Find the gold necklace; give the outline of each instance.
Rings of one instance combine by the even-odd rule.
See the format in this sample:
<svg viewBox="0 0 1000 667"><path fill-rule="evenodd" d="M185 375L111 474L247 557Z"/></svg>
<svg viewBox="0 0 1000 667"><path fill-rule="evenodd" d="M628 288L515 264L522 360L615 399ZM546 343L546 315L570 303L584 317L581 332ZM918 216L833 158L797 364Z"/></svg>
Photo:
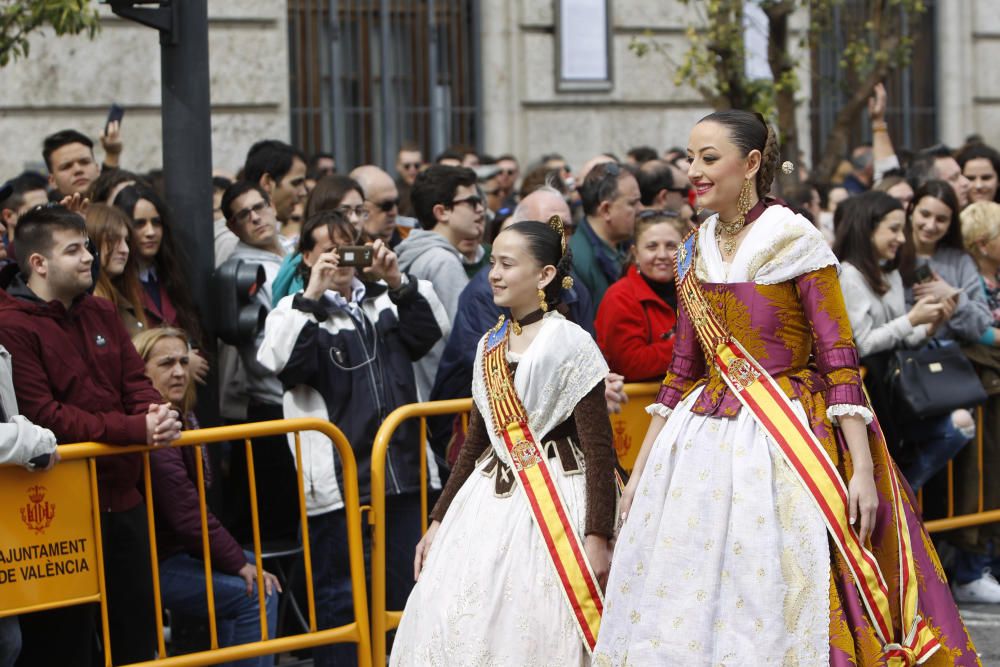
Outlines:
<svg viewBox="0 0 1000 667"><path fill-rule="evenodd" d="M724 254L728 256L734 254L736 247L736 238L746 224L744 215L740 215L732 221L725 221L719 216L715 232L717 241L720 243Z"/></svg>

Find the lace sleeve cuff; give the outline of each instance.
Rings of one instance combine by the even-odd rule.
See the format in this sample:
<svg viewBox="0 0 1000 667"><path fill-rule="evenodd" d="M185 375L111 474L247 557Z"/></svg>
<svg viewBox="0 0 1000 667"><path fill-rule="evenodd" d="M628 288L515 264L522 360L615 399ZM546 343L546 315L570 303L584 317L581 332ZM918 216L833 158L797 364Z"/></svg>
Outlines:
<svg viewBox="0 0 1000 667"><path fill-rule="evenodd" d="M645 409L646 413L652 416L657 415L663 417L664 419L668 419L673 410L665 405L659 402L648 405Z"/></svg>
<svg viewBox="0 0 1000 667"><path fill-rule="evenodd" d="M863 406L852 404L839 404L829 406L827 410L827 415L833 424L837 423L838 417L848 415L857 415L862 417L865 421L866 425L872 423L874 416L870 409Z"/></svg>

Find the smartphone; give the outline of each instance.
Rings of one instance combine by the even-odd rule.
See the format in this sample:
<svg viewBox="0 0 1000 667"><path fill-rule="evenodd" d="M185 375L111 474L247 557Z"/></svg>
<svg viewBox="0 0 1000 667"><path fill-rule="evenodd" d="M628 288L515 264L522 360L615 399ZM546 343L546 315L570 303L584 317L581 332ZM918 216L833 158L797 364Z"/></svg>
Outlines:
<svg viewBox="0 0 1000 667"><path fill-rule="evenodd" d="M351 267L371 267L373 258L371 246L364 245L362 246L340 246L337 250L340 266Z"/></svg>
<svg viewBox="0 0 1000 667"><path fill-rule="evenodd" d="M105 133L107 135L108 127L111 123L116 121L120 123L122 120L125 113L125 109L116 103L114 103L110 106L105 126Z"/></svg>
<svg viewBox="0 0 1000 667"><path fill-rule="evenodd" d="M914 274L916 282L921 283L929 282L933 280L933 273L929 265L925 263L916 267Z"/></svg>

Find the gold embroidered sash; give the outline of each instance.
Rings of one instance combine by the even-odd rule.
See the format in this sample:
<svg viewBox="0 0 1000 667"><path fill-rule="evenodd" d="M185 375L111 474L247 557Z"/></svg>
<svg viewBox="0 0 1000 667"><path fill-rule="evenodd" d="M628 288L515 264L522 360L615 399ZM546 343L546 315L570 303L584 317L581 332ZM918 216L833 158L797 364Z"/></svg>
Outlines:
<svg viewBox="0 0 1000 667"><path fill-rule="evenodd" d="M570 522L568 511L551 474L547 458L528 427L528 414L514 388L513 376L506 355L509 326L502 316L500 322L488 334L483 357L484 380L487 390L494 429L504 443L514 469L518 485L525 494L536 526L543 540L570 610L588 652L593 653L603 611L603 596L585 553L582 542Z"/></svg>

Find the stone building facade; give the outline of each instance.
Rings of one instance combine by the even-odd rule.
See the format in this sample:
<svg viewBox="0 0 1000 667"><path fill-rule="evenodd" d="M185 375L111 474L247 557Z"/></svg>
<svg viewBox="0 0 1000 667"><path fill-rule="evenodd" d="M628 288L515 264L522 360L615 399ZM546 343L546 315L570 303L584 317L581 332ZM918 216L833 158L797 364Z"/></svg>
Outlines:
<svg viewBox="0 0 1000 667"><path fill-rule="evenodd" d="M574 167L600 151L623 153L633 145L683 145L692 122L710 110L696 91L673 86L675 67L686 47L684 29L699 11L672 0L609 0L611 86L602 90L565 92L557 84L557 0L464 0L475 4L480 34L469 41L479 53L479 148L493 154L511 152L527 163L545 152L560 151ZM72 125L97 138L111 101L126 106L124 166L143 170L160 166L160 74L158 37L154 31L116 18L102 5L102 30L95 40L42 33L32 39L31 57L0 69L0 124L8 137L0 157L0 178L41 165L40 140L51 131ZM213 154L216 167L235 172L253 140L266 137L295 141L292 116L295 111L290 92L290 3L302 4L315 0L209 0ZM1000 17L993 0L937 0L934 41L938 139L958 146L967 134L978 130L989 142L1000 145L1000 70L983 65L1000 52ZM656 41L662 48L640 58L628 45L636 38ZM803 104L799 125L801 136L810 134L809 105ZM805 75L809 54L800 54ZM435 0L438 6L463 0ZM435 153L435 146L424 145L427 154ZM365 0L375 8L379 0Z"/></svg>

